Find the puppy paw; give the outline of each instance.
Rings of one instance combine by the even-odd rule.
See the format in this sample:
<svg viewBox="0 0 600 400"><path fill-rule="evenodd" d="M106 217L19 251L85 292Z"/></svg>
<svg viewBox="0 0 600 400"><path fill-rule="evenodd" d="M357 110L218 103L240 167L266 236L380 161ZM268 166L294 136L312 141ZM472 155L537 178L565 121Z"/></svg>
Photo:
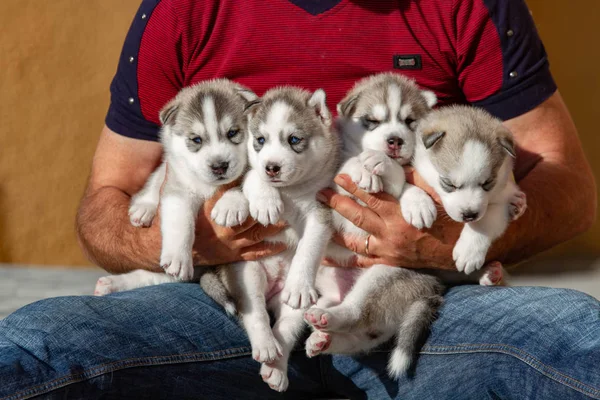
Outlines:
<svg viewBox="0 0 600 400"><path fill-rule="evenodd" d="M317 293L314 287L308 283L297 280L287 281L282 291L281 296L282 302L295 309L305 309L316 303L318 299Z"/></svg>
<svg viewBox="0 0 600 400"><path fill-rule="evenodd" d="M390 162L390 158L384 153L380 151L370 150L365 150L358 156L361 163L364 169L373 175L380 176L384 174L388 168Z"/></svg>
<svg viewBox="0 0 600 400"><path fill-rule="evenodd" d="M315 328L320 330L327 329L330 320L332 316L323 309L315 308L309 308L304 314L304 319L307 323Z"/></svg>
<svg viewBox="0 0 600 400"><path fill-rule="evenodd" d="M153 203L145 202L132 202L129 209L128 213L130 220L131 224L136 227L149 227L152 223L157 211L157 205Z"/></svg>
<svg viewBox="0 0 600 400"><path fill-rule="evenodd" d="M194 273L193 261L190 254L186 251L181 251L176 253L178 255L166 254L162 254L161 257L160 264L167 274L176 278L182 281L188 281L192 280Z"/></svg>
<svg viewBox="0 0 600 400"><path fill-rule="evenodd" d="M238 226L245 222L250 213L248 202L241 192L233 192L236 194L228 194L231 192L226 192L216 203L211 212L211 218L219 225L227 227Z"/></svg>
<svg viewBox="0 0 600 400"><path fill-rule="evenodd" d="M513 222L519 219L523 215L527 208L527 202L525 193L521 191L517 191L510 200L509 209L509 216Z"/></svg>
<svg viewBox="0 0 600 400"><path fill-rule="evenodd" d="M277 340L273 337L270 338L266 338L259 343L254 343L252 346L252 355L254 360L261 363L271 363L275 361L283 355L281 346Z"/></svg>
<svg viewBox="0 0 600 400"><path fill-rule="evenodd" d="M461 236L458 241L453 250L453 259L459 272L464 272L465 274L469 274L479 269L483 266L487 252L489 246L484 246L470 240Z"/></svg>
<svg viewBox="0 0 600 400"><path fill-rule="evenodd" d="M316 330L318 331L313 331L306 341L305 345L305 349L307 357L310 358L314 357L320 354L328 349L331 343L331 335L328 333Z"/></svg>
<svg viewBox="0 0 600 400"><path fill-rule="evenodd" d="M284 209L284 205L279 195L275 196L261 196L250 200L249 205L249 210L250 214L256 221L265 226L275 224L278 222Z"/></svg>
<svg viewBox="0 0 600 400"><path fill-rule="evenodd" d="M403 195L400 200L402 214L407 223L418 229L429 228L432 226L437 216L437 210L434 202L425 192L417 191L412 191L410 195Z"/></svg>
<svg viewBox="0 0 600 400"><path fill-rule="evenodd" d="M270 388L274 390L279 392L283 392L287 390L289 383L287 375L287 370L273 365L263 364L260 370L260 374L264 382L268 384Z"/></svg>
<svg viewBox="0 0 600 400"><path fill-rule="evenodd" d="M482 274L479 280L479 284L482 286L495 286L501 284L504 277L504 270L501 263L497 262L493 262L485 266L482 271Z"/></svg>
<svg viewBox="0 0 600 400"><path fill-rule="evenodd" d="M115 281L113 280L114 276L106 276L98 279L95 287L94 294L96 296L102 296L117 292L119 291Z"/></svg>

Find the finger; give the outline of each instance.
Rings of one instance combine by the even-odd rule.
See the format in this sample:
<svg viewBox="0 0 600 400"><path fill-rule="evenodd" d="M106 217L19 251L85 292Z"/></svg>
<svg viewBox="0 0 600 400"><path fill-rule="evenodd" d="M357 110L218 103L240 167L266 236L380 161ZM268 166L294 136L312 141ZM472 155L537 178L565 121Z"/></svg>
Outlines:
<svg viewBox="0 0 600 400"><path fill-rule="evenodd" d="M282 243L270 243L263 242L247 247L242 250L240 256L245 261L253 261L270 256L278 254L286 250L287 246Z"/></svg>
<svg viewBox="0 0 600 400"><path fill-rule="evenodd" d="M376 257L377 241L376 237L370 235L367 237L358 237L353 235L343 234L336 233L333 237L333 240L338 244L350 250L355 253L366 256L367 238L368 240L368 245L369 255L372 257Z"/></svg>
<svg viewBox="0 0 600 400"><path fill-rule="evenodd" d="M254 245L261 242L266 238L275 235L285 229L286 224L282 222L272 225L264 226L260 224L255 224L249 229L239 234L234 237L233 242L235 244L235 248L242 248Z"/></svg>
<svg viewBox="0 0 600 400"><path fill-rule="evenodd" d="M397 200L388 194L384 193L370 194L358 188L358 187L348 175L342 174L334 178L335 183L366 204L368 208L376 212L383 210L389 201L397 204Z"/></svg>
<svg viewBox="0 0 600 400"><path fill-rule="evenodd" d="M358 256L355 261L355 266L361 268L366 268L371 267L375 265L389 265L389 262L387 262L383 258L377 257ZM391 269L394 266L390 266Z"/></svg>
<svg viewBox="0 0 600 400"><path fill-rule="evenodd" d="M320 201L337 211L341 215L350 221L356 226L370 233L377 233L384 224L380 217L373 211L368 208L362 206L352 199L346 196L337 193L330 189L325 189L319 192L318 199Z"/></svg>

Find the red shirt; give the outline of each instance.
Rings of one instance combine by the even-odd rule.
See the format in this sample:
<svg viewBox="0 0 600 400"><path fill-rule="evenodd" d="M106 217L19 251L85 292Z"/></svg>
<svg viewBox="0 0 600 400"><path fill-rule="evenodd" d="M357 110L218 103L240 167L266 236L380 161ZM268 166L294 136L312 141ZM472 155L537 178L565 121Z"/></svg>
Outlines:
<svg viewBox="0 0 600 400"><path fill-rule="evenodd" d="M395 71L415 78L420 86L434 91L442 103L472 103L505 120L530 111L557 90L549 70L547 57L524 0L421 0L417 1L323 0L143 0L126 39L117 73L111 86L111 105L105 122L114 132L135 138L156 140L159 129L158 112L182 87L216 77L227 77L248 86L259 95L271 87L279 85L295 85L311 90L322 88L326 91L331 111L358 78L384 71Z"/></svg>

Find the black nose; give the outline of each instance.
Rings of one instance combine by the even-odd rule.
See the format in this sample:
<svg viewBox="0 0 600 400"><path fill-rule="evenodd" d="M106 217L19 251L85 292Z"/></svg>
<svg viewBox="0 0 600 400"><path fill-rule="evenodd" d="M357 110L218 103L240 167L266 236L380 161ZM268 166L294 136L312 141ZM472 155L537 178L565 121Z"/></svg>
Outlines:
<svg viewBox="0 0 600 400"><path fill-rule="evenodd" d="M387 139L388 149L393 150L399 150L404 143L404 140L401 138L396 136L392 136Z"/></svg>
<svg viewBox="0 0 600 400"><path fill-rule="evenodd" d="M271 177L275 177L279 175L280 173L281 168L278 164L270 163L266 165L266 171L267 175Z"/></svg>
<svg viewBox="0 0 600 400"><path fill-rule="evenodd" d="M462 213L462 217L464 222L471 222L477 219L479 213L469 210Z"/></svg>
<svg viewBox="0 0 600 400"><path fill-rule="evenodd" d="M211 165L211 167L213 174L218 175L224 175L227 171L229 164L228 162L218 162L220 163L215 163Z"/></svg>

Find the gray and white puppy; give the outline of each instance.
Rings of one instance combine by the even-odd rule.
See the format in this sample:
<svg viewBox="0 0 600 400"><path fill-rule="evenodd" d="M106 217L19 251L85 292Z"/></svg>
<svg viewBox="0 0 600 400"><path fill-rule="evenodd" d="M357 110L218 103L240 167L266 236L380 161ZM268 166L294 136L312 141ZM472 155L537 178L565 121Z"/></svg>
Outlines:
<svg viewBox="0 0 600 400"><path fill-rule="evenodd" d="M251 134L248 143L249 160L252 168L246 175L242 190L248 199L251 216L264 225L277 223L281 218L289 226L279 235L266 239L270 242L285 242L289 248L285 252L258 261L237 263L219 268L215 274L205 273L201 280L203 289L230 312L236 310L249 337L254 359L262 363L260 372L265 382L274 390L284 391L288 388L287 367L289 355L299 335L304 330L303 313L306 308L317 301L315 277L332 232L330 220L331 211L316 200L316 192L330 185L338 166L339 140L337 134L330 130L331 117L325 101L325 93L320 89L312 93L293 87L269 89L249 112L249 130ZM275 323L271 329L268 309L274 313Z"/></svg>
<svg viewBox="0 0 600 400"><path fill-rule="evenodd" d="M129 212L131 223L135 226L149 226L156 214L160 199L162 245L160 263L166 274L137 270L127 274L104 277L98 281L95 293L99 295L178 280L191 280L194 274L192 251L195 236L194 229L196 216L205 201L212 196L220 186L230 183L241 177L247 169L247 120L244 109L258 97L247 88L226 79L215 79L184 88L160 112L162 127L160 136L164 151L164 161L148 179L144 187L132 197ZM239 187L228 190L213 208L211 217L220 225L231 226L243 223L249 214L248 205ZM159 191L164 181L163 194Z"/></svg>
<svg viewBox="0 0 600 400"><path fill-rule="evenodd" d="M465 106L452 106L436 110L419 123L417 145L413 164L418 172L439 195L445 210L452 219L465 224L458 241L453 249L453 256L457 269L468 274L480 269L484 264L488 250L493 241L502 235L511 220L516 220L526 209L526 195L517 187L512 174L513 165L516 154L512 133L498 119L481 109Z"/></svg>
<svg viewBox="0 0 600 400"><path fill-rule="evenodd" d="M306 342L306 352L309 357L322 353L354 354L368 351L396 336L396 345L390 357L388 368L389 375L396 378L408 369L418 350L419 342L428 331L442 300L443 286L436 277L396 266L376 265L368 269L322 267L317 278L317 286L322 296L316 306L306 311L304 320L315 329ZM409 163L413 154L416 138L414 131L416 124L428 114L436 101L435 93L419 89L413 81L397 74L385 73L366 78L358 82L338 106L339 122L343 139L345 162L339 172L347 174L362 188L369 192L385 191L400 200L404 218L416 228L430 227L436 216L436 209L432 199L423 190L405 182L403 165ZM333 222L336 230L365 238L368 234L334 211ZM327 255L345 265L354 254L332 243ZM348 194L338 186L338 192Z"/></svg>

